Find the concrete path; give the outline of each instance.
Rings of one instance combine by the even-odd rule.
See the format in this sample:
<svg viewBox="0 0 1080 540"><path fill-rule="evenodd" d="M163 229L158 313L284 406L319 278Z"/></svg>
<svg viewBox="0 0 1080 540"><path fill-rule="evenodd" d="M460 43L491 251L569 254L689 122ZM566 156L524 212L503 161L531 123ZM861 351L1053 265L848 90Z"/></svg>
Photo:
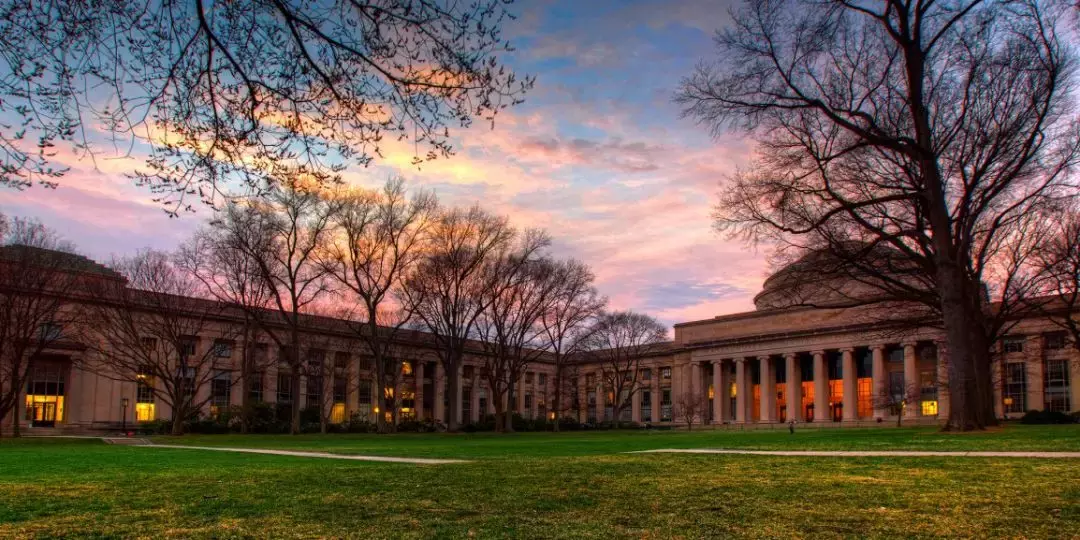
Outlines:
<svg viewBox="0 0 1080 540"><path fill-rule="evenodd" d="M716 449L656 449L626 453L674 453L697 454L722 454L809 457L986 457L1009 458L1080 458L1080 452L1015 451L836 451L812 451L755 450Z"/></svg>
<svg viewBox="0 0 1080 540"><path fill-rule="evenodd" d="M294 451L250 448L214 447L157 444L149 444L141 448L163 448L218 451L272 455L319 458L377 462L435 465L459 463L467 463L467 460L451 459L416 458L393 457L362 455L338 454L322 452Z"/></svg>

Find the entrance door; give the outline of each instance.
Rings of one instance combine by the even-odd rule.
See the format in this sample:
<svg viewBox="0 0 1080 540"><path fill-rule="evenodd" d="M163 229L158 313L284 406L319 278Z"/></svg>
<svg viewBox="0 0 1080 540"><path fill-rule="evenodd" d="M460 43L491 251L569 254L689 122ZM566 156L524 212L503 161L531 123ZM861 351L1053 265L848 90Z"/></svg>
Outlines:
<svg viewBox="0 0 1080 540"><path fill-rule="evenodd" d="M65 373L67 369L66 358L55 359L50 356L36 359L34 368L27 383L25 404L26 414L25 419L35 427L53 427L64 419Z"/></svg>

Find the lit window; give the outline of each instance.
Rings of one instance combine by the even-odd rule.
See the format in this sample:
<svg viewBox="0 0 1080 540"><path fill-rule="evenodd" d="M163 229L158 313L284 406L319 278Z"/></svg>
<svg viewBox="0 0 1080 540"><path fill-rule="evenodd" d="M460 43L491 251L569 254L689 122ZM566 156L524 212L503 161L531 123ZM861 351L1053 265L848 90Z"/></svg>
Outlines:
<svg viewBox="0 0 1080 540"><path fill-rule="evenodd" d="M938 413L938 402L934 400L921 401L921 416L936 416Z"/></svg>

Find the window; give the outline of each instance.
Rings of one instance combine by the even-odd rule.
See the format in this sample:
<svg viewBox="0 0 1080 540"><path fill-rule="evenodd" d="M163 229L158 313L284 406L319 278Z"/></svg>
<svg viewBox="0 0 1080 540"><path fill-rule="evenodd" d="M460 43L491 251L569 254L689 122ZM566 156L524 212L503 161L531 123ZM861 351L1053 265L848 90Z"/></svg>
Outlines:
<svg viewBox="0 0 1080 540"><path fill-rule="evenodd" d="M534 373L530 371L531 372L526 372L525 377L525 384L533 384L534 377Z"/></svg>
<svg viewBox="0 0 1080 540"><path fill-rule="evenodd" d="M650 390L642 390L640 398L641 402L640 406L641 422L652 422L652 395Z"/></svg>
<svg viewBox="0 0 1080 540"><path fill-rule="evenodd" d="M179 353L184 358L188 358L195 355L197 346L197 338L191 337L184 338L181 338L179 345Z"/></svg>
<svg viewBox="0 0 1080 540"><path fill-rule="evenodd" d="M593 390L596 386L596 373L591 373L586 375L586 387Z"/></svg>
<svg viewBox="0 0 1080 540"><path fill-rule="evenodd" d="M306 376L306 407L310 407L317 408L321 410L322 406L322 389L324 378L320 375L316 376Z"/></svg>
<svg viewBox="0 0 1080 540"><path fill-rule="evenodd" d="M152 352L156 349L157 345L157 339L150 337L145 337L141 339L141 344L143 348L146 352Z"/></svg>
<svg viewBox="0 0 1080 540"><path fill-rule="evenodd" d="M1022 362L1012 362L1005 365L1005 384L1003 400L1006 413L1023 413L1027 411L1026 400L1026 365Z"/></svg>
<svg viewBox="0 0 1080 540"><path fill-rule="evenodd" d="M184 368L178 368L178 374L180 377L182 395L187 396L191 396L195 394L195 382L196 370L192 367L186 367Z"/></svg>
<svg viewBox="0 0 1080 540"><path fill-rule="evenodd" d="M1044 334L1044 348L1047 350L1060 350L1065 348L1066 344L1066 334L1063 332L1055 332L1051 333Z"/></svg>
<svg viewBox="0 0 1080 540"><path fill-rule="evenodd" d="M58 324L49 322L41 324L39 328L39 336L41 341L46 342L50 342L60 339L62 332L62 326Z"/></svg>
<svg viewBox="0 0 1080 540"><path fill-rule="evenodd" d="M402 361L402 375L407 376L411 376L413 373L413 366L412 362L406 361Z"/></svg>
<svg viewBox="0 0 1080 540"><path fill-rule="evenodd" d="M671 389L663 389L661 393L661 421L672 421L672 414ZM671 368L663 368L667 370Z"/></svg>
<svg viewBox="0 0 1080 540"><path fill-rule="evenodd" d="M371 371L373 367L371 358L366 356L361 356L358 361L358 369L365 371Z"/></svg>
<svg viewBox="0 0 1080 540"><path fill-rule="evenodd" d="M670 367L661 368L661 380L665 382L671 382L672 371Z"/></svg>
<svg viewBox="0 0 1080 540"><path fill-rule="evenodd" d="M461 392L462 408L461 407L462 415L462 422L468 423L472 421L472 387L463 387Z"/></svg>
<svg viewBox="0 0 1080 540"><path fill-rule="evenodd" d="M233 346L233 342L228 340L219 340L215 340L213 347L213 353L216 358L231 358Z"/></svg>
<svg viewBox="0 0 1080 540"><path fill-rule="evenodd" d="M533 397L531 393L526 393L524 396L524 410L523 412L525 416L530 417L532 416L531 412L533 407Z"/></svg>
<svg viewBox="0 0 1080 540"><path fill-rule="evenodd" d="M277 375L277 390L276 401L279 403L291 403L293 399L292 377L291 373L279 371Z"/></svg>
<svg viewBox="0 0 1080 540"><path fill-rule="evenodd" d="M1024 351L1024 337L1007 337L1002 339L1002 351L1005 353L1019 353Z"/></svg>
<svg viewBox="0 0 1080 540"><path fill-rule="evenodd" d="M343 373L347 372L349 364L349 354L346 352L339 352L341 351L335 353L334 358L334 368Z"/></svg>
<svg viewBox="0 0 1080 540"><path fill-rule="evenodd" d="M1046 364L1045 393L1045 410L1068 413L1071 409L1070 398L1070 388L1067 361L1063 360L1049 360Z"/></svg>
<svg viewBox="0 0 1080 540"><path fill-rule="evenodd" d="M646 368L641 371L641 375L642 381L650 381L652 378L652 370L648 368Z"/></svg>
<svg viewBox="0 0 1080 540"><path fill-rule="evenodd" d="M544 387L547 385L547 374L542 373L538 375L539 382L539 386Z"/></svg>
<svg viewBox="0 0 1080 540"><path fill-rule="evenodd" d="M249 391L249 399L253 402L258 403L263 401L264 382L265 374L261 372L254 372L250 374Z"/></svg>
<svg viewBox="0 0 1080 540"><path fill-rule="evenodd" d="M475 370L473 365L467 365L463 366L462 373L463 379L466 381L473 380Z"/></svg>
<svg viewBox="0 0 1080 540"><path fill-rule="evenodd" d="M148 373L140 373L137 377L136 402L135 409L135 418L137 422L151 421L155 419L155 401L153 389L153 379Z"/></svg>
<svg viewBox="0 0 1080 540"><path fill-rule="evenodd" d="M358 383L357 391L358 395L358 414L365 418L370 418L372 411L372 381L368 379L361 379Z"/></svg>
<svg viewBox="0 0 1080 540"><path fill-rule="evenodd" d="M211 410L213 415L217 415L229 406L231 395L231 373L228 371L218 371L215 375L211 382Z"/></svg>

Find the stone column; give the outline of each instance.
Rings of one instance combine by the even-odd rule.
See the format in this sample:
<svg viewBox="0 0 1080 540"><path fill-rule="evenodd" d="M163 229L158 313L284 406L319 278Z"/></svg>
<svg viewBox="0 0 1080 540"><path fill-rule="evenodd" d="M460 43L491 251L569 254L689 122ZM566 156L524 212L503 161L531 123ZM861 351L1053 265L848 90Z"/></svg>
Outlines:
<svg viewBox="0 0 1080 540"><path fill-rule="evenodd" d="M802 400L801 391L801 371L798 364L798 356L794 353L788 353L784 355L786 371L786 385L787 421L803 421L801 405Z"/></svg>
<svg viewBox="0 0 1080 540"><path fill-rule="evenodd" d="M1002 419L1005 417L1003 397L1004 379L1003 358L996 358L991 361L991 380L995 418Z"/></svg>
<svg viewBox="0 0 1080 540"><path fill-rule="evenodd" d="M758 356L760 373L760 423L770 423L775 421L775 406L776 402L775 379L773 374L771 357L767 356Z"/></svg>
<svg viewBox="0 0 1080 540"><path fill-rule="evenodd" d="M435 419L440 422L446 422L447 418L444 401L445 399L445 384L446 378L445 373L445 369L441 361L436 363L436 372L434 380L433 378L434 398L433 411Z"/></svg>
<svg viewBox="0 0 1080 540"><path fill-rule="evenodd" d="M471 415L470 422L478 422L483 415L483 411L480 411L480 406L479 402L480 398L480 389L479 370L474 368L474 375L471 381L470 404Z"/></svg>
<svg viewBox="0 0 1080 540"><path fill-rule="evenodd" d="M746 359L741 357L736 359L736 423L743 424L747 422L748 403L753 403L748 398L747 378Z"/></svg>
<svg viewBox="0 0 1080 540"><path fill-rule="evenodd" d="M598 374L597 378L598 384L596 391L597 398L596 403L596 414L597 422L599 423L604 421L605 404L607 399L607 391L605 387L602 374Z"/></svg>
<svg viewBox="0 0 1080 540"><path fill-rule="evenodd" d="M1045 370L1045 364L1043 356L1043 344L1041 334L1028 335L1024 345L1023 355L1025 360L1027 395L1026 409L1031 410L1044 410L1046 406L1044 386Z"/></svg>
<svg viewBox="0 0 1080 540"><path fill-rule="evenodd" d="M815 387L814 404L815 408L814 415L814 422L830 422L828 391L829 393L828 374L826 367L824 351L813 351L813 355L814 389Z"/></svg>
<svg viewBox="0 0 1080 540"><path fill-rule="evenodd" d="M651 408L651 422L655 423L660 421L661 411L661 400L662 396L660 380L661 378L660 372L661 366L656 364L653 368L652 383Z"/></svg>
<svg viewBox="0 0 1080 540"><path fill-rule="evenodd" d="M853 353L855 351L849 347L842 350L843 401L843 420L849 422L853 422L858 420L857 369Z"/></svg>
<svg viewBox="0 0 1080 540"><path fill-rule="evenodd" d="M413 372L415 380L414 410L417 421L424 421L424 393L425 362L421 360L413 360Z"/></svg>
<svg viewBox="0 0 1080 540"><path fill-rule="evenodd" d="M727 408L725 404L728 400L728 389L722 360L714 360L711 362L713 370L713 387L714 391L713 404L713 424L722 424L726 419L724 414Z"/></svg>
<svg viewBox="0 0 1080 540"><path fill-rule="evenodd" d="M886 364L884 356L884 345L879 344L871 346L872 356L872 394L871 399L873 403L883 399L887 392L888 377ZM884 419L886 410L880 407L874 406L873 411L873 415L875 419Z"/></svg>
<svg viewBox="0 0 1080 540"><path fill-rule="evenodd" d="M701 396L703 392L702 387L702 364L697 361L691 361L690 365L691 377L690 376L691 384L689 391L689 396Z"/></svg>
<svg viewBox="0 0 1080 540"><path fill-rule="evenodd" d="M589 418L587 418L588 410L587 395L588 391L586 374L580 373L578 377L578 383L577 387L578 397L578 404L579 408L578 412L579 416L579 423L585 424Z"/></svg>
<svg viewBox="0 0 1080 540"><path fill-rule="evenodd" d="M950 403L948 383L948 365L949 360L948 355L948 351L945 340L935 342L937 359L936 372L937 379L936 382L938 402L938 416L939 420L946 420L949 415L949 407Z"/></svg>
<svg viewBox="0 0 1080 540"><path fill-rule="evenodd" d="M904 379L905 383L904 396L907 403L904 410L904 418L914 418L918 416L919 410L919 405L917 401L918 392L920 391L919 376L917 366L916 350L915 343L911 342L903 342L904 360Z"/></svg>

